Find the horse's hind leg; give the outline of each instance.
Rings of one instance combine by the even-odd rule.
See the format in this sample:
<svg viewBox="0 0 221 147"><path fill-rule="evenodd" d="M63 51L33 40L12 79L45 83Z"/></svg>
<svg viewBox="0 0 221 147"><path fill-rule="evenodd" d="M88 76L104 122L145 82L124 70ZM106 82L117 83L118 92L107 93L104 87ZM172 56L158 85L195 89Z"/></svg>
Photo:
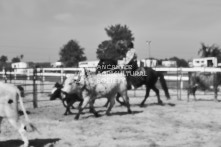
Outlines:
<svg viewBox="0 0 221 147"><path fill-rule="evenodd" d="M120 93L117 93L116 100L119 104L120 102L120 105L125 105L125 102L121 102L119 98L121 97ZM109 98L108 100L104 106L105 107L107 107L110 102Z"/></svg>
<svg viewBox="0 0 221 147"><path fill-rule="evenodd" d="M94 105L95 99L91 100L90 99L89 105L90 103L90 110L88 110L96 116L94 117L98 117L101 116L97 113L99 112L96 112L95 108L94 110Z"/></svg>
<svg viewBox="0 0 221 147"><path fill-rule="evenodd" d="M116 97L117 102L121 104L119 105L125 105L125 101L121 102L120 99L121 95L118 93Z"/></svg>
<svg viewBox="0 0 221 147"><path fill-rule="evenodd" d="M146 87L146 93L144 99L141 103L140 106L143 107L146 100L149 96L150 88L148 87Z"/></svg>
<svg viewBox="0 0 221 147"><path fill-rule="evenodd" d="M24 143L24 145L22 146L27 147L29 146L29 142L27 137L26 136L26 132L25 128L26 128L24 124L20 123L19 121L14 118L9 118L8 120L13 127L18 130L18 131L21 136Z"/></svg>
<svg viewBox="0 0 221 147"><path fill-rule="evenodd" d="M113 107L115 103L115 97L111 96L113 97L108 98L108 102L110 102L110 104L106 112L106 115L109 116L110 116L110 112Z"/></svg>
<svg viewBox="0 0 221 147"><path fill-rule="evenodd" d="M72 111L71 113L70 108L73 104L73 102L68 101L70 102L67 101L68 104L67 105L66 110L64 114L65 115L72 114Z"/></svg>
<svg viewBox="0 0 221 147"><path fill-rule="evenodd" d="M128 111L128 113L132 113L131 109L130 108L129 98L127 94L127 92L123 92L125 93L121 93L121 98L122 96L123 100L126 104Z"/></svg>
<svg viewBox="0 0 221 147"><path fill-rule="evenodd" d="M94 109L94 105L95 99L92 100L92 98L89 102L90 105L89 112L93 113L95 116L95 117L99 117L100 116L96 110Z"/></svg>
<svg viewBox="0 0 221 147"><path fill-rule="evenodd" d="M158 102L158 104L162 105L163 103L161 99L160 98L159 91L154 85L152 88L155 92L157 96Z"/></svg>

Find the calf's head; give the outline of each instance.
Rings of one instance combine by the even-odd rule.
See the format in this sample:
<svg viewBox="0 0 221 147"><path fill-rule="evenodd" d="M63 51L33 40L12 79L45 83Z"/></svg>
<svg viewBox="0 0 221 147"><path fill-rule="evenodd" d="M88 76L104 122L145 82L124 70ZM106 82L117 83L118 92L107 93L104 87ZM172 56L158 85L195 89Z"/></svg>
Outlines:
<svg viewBox="0 0 221 147"><path fill-rule="evenodd" d="M60 90L64 87L60 84L59 83L55 83L54 87L51 92L50 96L50 100L54 100L58 98L61 99L62 99L62 91Z"/></svg>

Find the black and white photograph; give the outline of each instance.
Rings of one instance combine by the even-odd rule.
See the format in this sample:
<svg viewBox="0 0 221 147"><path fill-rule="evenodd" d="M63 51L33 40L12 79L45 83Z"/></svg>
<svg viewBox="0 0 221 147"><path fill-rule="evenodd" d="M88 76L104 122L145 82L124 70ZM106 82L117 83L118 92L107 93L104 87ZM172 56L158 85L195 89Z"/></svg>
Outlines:
<svg viewBox="0 0 221 147"><path fill-rule="evenodd" d="M215 0L0 0L0 147L221 147L221 20L221 0Z"/></svg>

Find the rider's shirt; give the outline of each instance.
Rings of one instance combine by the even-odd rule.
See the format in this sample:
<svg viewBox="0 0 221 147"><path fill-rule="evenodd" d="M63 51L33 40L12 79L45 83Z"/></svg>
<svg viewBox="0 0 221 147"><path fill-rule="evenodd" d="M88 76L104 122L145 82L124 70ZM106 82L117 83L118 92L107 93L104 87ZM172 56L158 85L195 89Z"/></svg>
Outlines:
<svg viewBox="0 0 221 147"><path fill-rule="evenodd" d="M128 64L131 60L135 58L135 49L131 49L126 53L125 64Z"/></svg>

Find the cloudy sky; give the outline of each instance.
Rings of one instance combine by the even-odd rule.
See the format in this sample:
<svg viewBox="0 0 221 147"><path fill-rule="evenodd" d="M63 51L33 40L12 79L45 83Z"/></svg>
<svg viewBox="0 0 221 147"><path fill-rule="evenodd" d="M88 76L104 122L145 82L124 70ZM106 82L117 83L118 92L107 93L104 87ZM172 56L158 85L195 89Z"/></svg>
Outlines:
<svg viewBox="0 0 221 147"><path fill-rule="evenodd" d="M151 40L150 53L150 57L161 58L167 58L175 56L186 59L191 59L199 56L197 53L200 47L200 43L203 42L208 45L216 44L221 46L221 0L0 0L0 55L6 55L10 59L23 53L25 61L33 61L42 62L48 61L53 62L59 59L59 49L71 39L78 41L80 45L84 48L88 60L96 60L96 51L97 47L100 43L108 38L104 30L107 26L118 24L127 25L134 35L135 39L135 47L139 59L149 57L149 47L146 43L147 40Z"/></svg>

